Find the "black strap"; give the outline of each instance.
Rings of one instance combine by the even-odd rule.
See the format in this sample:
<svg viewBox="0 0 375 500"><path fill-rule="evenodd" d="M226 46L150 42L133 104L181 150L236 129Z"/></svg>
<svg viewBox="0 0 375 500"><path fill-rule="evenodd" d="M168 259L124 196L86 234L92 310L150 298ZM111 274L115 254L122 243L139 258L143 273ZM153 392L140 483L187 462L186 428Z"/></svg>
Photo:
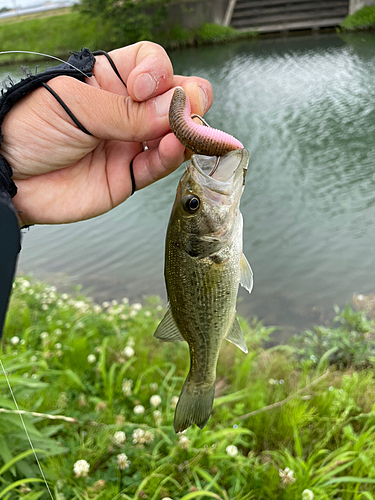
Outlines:
<svg viewBox="0 0 375 500"><path fill-rule="evenodd" d="M88 135L92 135L79 121L68 107L55 91L44 82L43 81L42 86L48 90L64 109L70 117L78 127L81 130Z"/></svg>
<svg viewBox="0 0 375 500"><path fill-rule="evenodd" d="M106 52L102 50L98 50L94 52L93 51L93 55L103 55L106 57L110 64L113 70L125 87L126 89L127 87L127 86L125 82L123 80L117 68L112 59L107 52Z"/></svg>

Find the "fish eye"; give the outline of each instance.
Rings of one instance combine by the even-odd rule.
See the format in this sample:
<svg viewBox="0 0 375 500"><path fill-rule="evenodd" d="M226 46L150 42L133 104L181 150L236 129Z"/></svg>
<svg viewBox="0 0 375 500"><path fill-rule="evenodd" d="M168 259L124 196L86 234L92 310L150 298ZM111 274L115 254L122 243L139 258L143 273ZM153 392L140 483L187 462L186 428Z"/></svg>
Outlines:
<svg viewBox="0 0 375 500"><path fill-rule="evenodd" d="M184 209L187 213L192 214L196 212L199 209L200 205L200 200L197 196L193 195L186 195L182 200L182 204Z"/></svg>

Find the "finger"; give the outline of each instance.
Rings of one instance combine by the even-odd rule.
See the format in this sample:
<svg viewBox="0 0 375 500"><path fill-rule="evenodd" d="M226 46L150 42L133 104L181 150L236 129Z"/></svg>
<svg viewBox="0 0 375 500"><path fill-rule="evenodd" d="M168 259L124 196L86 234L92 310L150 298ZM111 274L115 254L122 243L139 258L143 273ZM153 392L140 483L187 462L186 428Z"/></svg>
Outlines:
<svg viewBox="0 0 375 500"><path fill-rule="evenodd" d="M137 190L141 189L154 182L166 176L178 168L185 160L185 148L171 132L161 140L158 148L147 150L137 155L133 162L133 169L136 187Z"/></svg>
<svg viewBox="0 0 375 500"><path fill-rule="evenodd" d="M130 96L126 97L111 93L85 84L77 80L62 76L52 80L48 83L63 100L83 126L94 136L100 139L113 139L131 142L139 142L157 139L170 131L168 115L170 104L173 95L174 89L152 99L139 103L133 100ZM192 97L192 101L196 104L200 91L196 82L187 82L186 89L188 95ZM60 115L71 121L71 118L64 115L64 111L57 102L52 103ZM54 99L47 94L46 99Z"/></svg>
<svg viewBox="0 0 375 500"><path fill-rule="evenodd" d="M95 78L100 87L104 89L120 95L127 95L127 93L135 100L139 102L161 94L171 88L173 77L173 68L170 60L166 52L161 46L151 42L140 42L132 45L112 51L109 54L117 68L122 78L128 87L125 90L123 84L113 70L109 62L105 56L96 56L96 62L94 68Z"/></svg>
<svg viewBox="0 0 375 500"><path fill-rule="evenodd" d="M213 102L213 93L211 83L204 79L197 77L188 77L175 75L172 83L173 87L180 86L188 93L191 106L191 110L192 114L202 115L209 110Z"/></svg>

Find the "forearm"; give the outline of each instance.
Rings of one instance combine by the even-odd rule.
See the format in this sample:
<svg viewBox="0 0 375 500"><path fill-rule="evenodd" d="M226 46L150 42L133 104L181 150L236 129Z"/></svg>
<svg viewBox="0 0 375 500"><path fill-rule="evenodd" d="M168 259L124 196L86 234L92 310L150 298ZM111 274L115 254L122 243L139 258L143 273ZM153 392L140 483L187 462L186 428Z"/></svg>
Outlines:
<svg viewBox="0 0 375 500"><path fill-rule="evenodd" d="M12 204L11 198L6 191L2 191L0 186L0 338L2 334L3 325L10 295L18 254L20 250L20 229L19 231L17 216Z"/></svg>

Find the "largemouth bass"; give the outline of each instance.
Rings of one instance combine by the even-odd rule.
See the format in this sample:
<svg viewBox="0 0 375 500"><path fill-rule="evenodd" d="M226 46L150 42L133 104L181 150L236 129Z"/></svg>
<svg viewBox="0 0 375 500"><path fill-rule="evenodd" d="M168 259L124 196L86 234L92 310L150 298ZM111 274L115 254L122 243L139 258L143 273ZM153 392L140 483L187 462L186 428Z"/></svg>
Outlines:
<svg viewBox="0 0 375 500"><path fill-rule="evenodd" d="M223 340L227 339L247 354L247 347L236 314L236 302L239 282L250 292L253 284L253 273L242 251L242 235L243 221L239 208L249 157L247 149L236 149L219 158L215 156L193 155L189 166L180 180L167 231L165 254L165 278L169 305L166 313L155 333L155 337L163 341L187 341L190 351L190 370L183 387L175 412L174 427L176 432L181 432L194 423L201 428L205 426L211 413L214 397L217 361Z"/></svg>

